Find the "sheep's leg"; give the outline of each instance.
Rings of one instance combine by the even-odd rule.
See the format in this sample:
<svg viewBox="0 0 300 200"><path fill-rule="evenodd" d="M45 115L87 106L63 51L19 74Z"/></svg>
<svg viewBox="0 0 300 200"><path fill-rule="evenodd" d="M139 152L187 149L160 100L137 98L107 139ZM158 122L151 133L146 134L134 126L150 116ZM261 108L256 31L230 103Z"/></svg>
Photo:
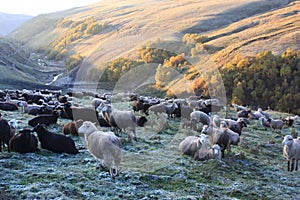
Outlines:
<svg viewBox="0 0 300 200"><path fill-rule="evenodd" d="M295 159L292 159L291 168L291 173L294 169L294 163Z"/></svg>
<svg viewBox="0 0 300 200"><path fill-rule="evenodd" d="M290 160L288 160L287 164L288 162L288 165L287 170L290 171Z"/></svg>
<svg viewBox="0 0 300 200"><path fill-rule="evenodd" d="M298 171L298 159L296 159L296 166L295 171Z"/></svg>

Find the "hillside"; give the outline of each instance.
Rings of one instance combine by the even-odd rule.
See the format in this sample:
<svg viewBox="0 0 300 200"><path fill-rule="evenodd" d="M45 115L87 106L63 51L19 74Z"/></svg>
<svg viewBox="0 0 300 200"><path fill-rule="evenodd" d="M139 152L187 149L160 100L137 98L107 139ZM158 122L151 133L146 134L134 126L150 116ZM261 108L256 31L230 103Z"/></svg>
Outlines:
<svg viewBox="0 0 300 200"><path fill-rule="evenodd" d="M70 54L78 53L86 58L81 67L84 72L81 76L85 76L86 69L98 65L126 53L132 51L151 40L155 40L163 38L181 39L182 35L186 33L195 33L208 36L209 40L206 44L207 51L211 54L217 65L222 65L223 62L233 58L236 53L256 53L266 48L277 53L282 51L289 47L297 46L299 30L299 2L285 0L267 1L249 0L224 2L220 0L214 1L158 1L150 0L142 3L138 1L102 1L93 5L45 15L41 15L27 22L10 36L35 49L53 48L52 44L61 36L68 32L70 23L82 20L89 17L93 17L101 24L105 23L106 27L97 34L93 35L83 35L63 48ZM60 22L65 22L65 26L59 26Z"/></svg>
<svg viewBox="0 0 300 200"><path fill-rule="evenodd" d="M32 18L32 16L26 15L14 14L4 13L0 12L0 27L1 27L0 31L0 35L6 35L14 30L22 24L28 20Z"/></svg>
<svg viewBox="0 0 300 200"><path fill-rule="evenodd" d="M45 84L51 81L55 75L63 71L61 67L57 68L50 65L45 67L43 63L38 57L40 56L31 53L30 51L14 41L0 36L0 85L2 89L9 88L15 89L32 88L44 88L50 86L45 86Z"/></svg>
<svg viewBox="0 0 300 200"><path fill-rule="evenodd" d="M83 85L91 89L106 88L117 90L134 91L142 88L149 93L154 92L158 95L179 96L184 97L195 94L219 98L224 102L231 102L236 101L241 104L253 106L260 105L261 97L268 97L269 101L262 103L265 108L269 106L288 112L292 110L299 114L299 108L295 102L300 94L298 90L298 70L300 22L300 1L232 1L228 2L220 1L158 1L150 0L142 3L137 1L126 1L100 2L89 6L72 9L65 11L37 16L12 33L10 37L20 42L33 52L38 51L54 62L60 62L65 73L52 83L57 86L68 87ZM249 84L245 80L254 79L248 76L247 68L259 68L261 75ZM277 59L270 59L270 63L264 61L264 56L260 59L251 59L262 54L264 50L271 53ZM223 69L232 62L231 81ZM280 57L287 49L294 55L296 59ZM276 65L271 75L263 72L271 70L269 64ZM288 101L295 105L295 109L285 107ZM273 93L265 92L266 86L275 86L269 88ZM261 81L271 78L274 84ZM296 89L285 90L284 87ZM243 72L236 76L237 72ZM283 72L288 69L288 73Z"/></svg>

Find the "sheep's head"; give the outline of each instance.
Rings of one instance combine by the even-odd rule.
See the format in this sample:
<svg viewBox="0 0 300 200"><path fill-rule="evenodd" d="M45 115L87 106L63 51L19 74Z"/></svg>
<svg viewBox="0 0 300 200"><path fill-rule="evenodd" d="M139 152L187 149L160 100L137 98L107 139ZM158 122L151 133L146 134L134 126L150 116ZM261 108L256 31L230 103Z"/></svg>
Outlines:
<svg viewBox="0 0 300 200"><path fill-rule="evenodd" d="M89 121L86 121L79 127L78 132L79 136L82 136L86 134L89 134L97 130L97 128L95 124Z"/></svg>
<svg viewBox="0 0 300 200"><path fill-rule="evenodd" d="M202 128L202 129L201 133L206 134L209 132L209 126L208 125L204 125Z"/></svg>
<svg viewBox="0 0 300 200"><path fill-rule="evenodd" d="M287 145L288 146L292 144L293 142L293 137L290 135L286 135L283 140L282 143L283 145Z"/></svg>
<svg viewBox="0 0 300 200"><path fill-rule="evenodd" d="M11 128L17 129L18 125L18 123L16 119L13 119L9 121L9 124Z"/></svg>
<svg viewBox="0 0 300 200"><path fill-rule="evenodd" d="M200 136L199 137L201 138L199 138L201 143L202 144L206 144L207 138L208 137L204 134L200 134Z"/></svg>
<svg viewBox="0 0 300 200"><path fill-rule="evenodd" d="M43 130L46 130L46 125L44 124L37 124L32 130L32 132L39 132Z"/></svg>
<svg viewBox="0 0 300 200"><path fill-rule="evenodd" d="M242 127L247 127L247 124L243 118L240 118L236 121L239 123L241 123Z"/></svg>
<svg viewBox="0 0 300 200"><path fill-rule="evenodd" d="M220 124L220 128L228 128L228 123L227 125L226 121L221 121Z"/></svg>
<svg viewBox="0 0 300 200"><path fill-rule="evenodd" d="M214 158L215 158L221 159L221 149L219 145L216 144L212 146L212 153Z"/></svg>

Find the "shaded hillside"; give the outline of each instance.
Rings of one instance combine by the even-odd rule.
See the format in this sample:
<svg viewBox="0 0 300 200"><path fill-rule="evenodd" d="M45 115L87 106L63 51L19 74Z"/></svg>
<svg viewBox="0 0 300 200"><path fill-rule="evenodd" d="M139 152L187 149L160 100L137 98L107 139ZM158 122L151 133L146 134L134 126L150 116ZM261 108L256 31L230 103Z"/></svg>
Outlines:
<svg viewBox="0 0 300 200"><path fill-rule="evenodd" d="M33 58L31 52L25 49L16 42L0 36L0 88L21 88L45 88L44 84L52 80L53 79L53 75L57 73L62 70L59 69L43 66L40 60Z"/></svg>
<svg viewBox="0 0 300 200"><path fill-rule="evenodd" d="M15 14L3 13L0 12L0 27L1 27L0 31L0 35L5 35L13 31L14 30L26 21L32 18L32 16L26 15Z"/></svg>

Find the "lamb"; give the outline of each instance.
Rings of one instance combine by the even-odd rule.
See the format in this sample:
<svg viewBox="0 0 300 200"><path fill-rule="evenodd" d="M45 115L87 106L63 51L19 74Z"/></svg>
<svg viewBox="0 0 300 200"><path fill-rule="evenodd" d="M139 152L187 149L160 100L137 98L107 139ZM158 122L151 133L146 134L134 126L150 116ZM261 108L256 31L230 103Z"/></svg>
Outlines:
<svg viewBox="0 0 300 200"><path fill-rule="evenodd" d="M28 125L32 126L33 127L34 127L39 124L44 124L48 126L48 125L55 124L57 123L58 117L59 115L57 111L55 111L51 114L45 114L39 115L35 117L28 121Z"/></svg>
<svg viewBox="0 0 300 200"><path fill-rule="evenodd" d="M190 119L195 125L194 124L194 129L195 131L197 127L197 123L200 122L204 125L209 125L210 123L210 117L205 113L201 111L193 111L190 115Z"/></svg>
<svg viewBox="0 0 300 200"><path fill-rule="evenodd" d="M95 125L91 122L85 121L83 124L78 130L79 135L84 136L88 150L91 154L96 160L103 160L103 164L107 167L109 168L109 172L111 177L114 178L119 174L119 168L121 161L122 157L122 153L121 149L122 145L120 139L112 132L105 132L99 131ZM115 165L115 171L113 168L113 161Z"/></svg>
<svg viewBox="0 0 300 200"><path fill-rule="evenodd" d="M200 161L202 161L210 159L221 159L221 149L219 145L216 144L211 147L212 148L206 149L208 148L202 148L197 151L194 156L194 159Z"/></svg>
<svg viewBox="0 0 300 200"><path fill-rule="evenodd" d="M10 150L13 151L21 153L27 153L36 152L38 149L38 140L35 135L32 134L30 129L24 129L22 130L21 130L15 135L10 139L9 144Z"/></svg>
<svg viewBox="0 0 300 200"><path fill-rule="evenodd" d="M102 110L102 114L105 120L109 123L111 127L117 128L117 131L121 131L122 129L126 131L126 128L129 132L130 130L133 134L133 136L128 133L129 139L132 140L137 140L136 135L136 118L134 114L130 111L123 111L115 109L110 105L102 104L96 109Z"/></svg>
<svg viewBox="0 0 300 200"><path fill-rule="evenodd" d="M300 138L294 139L293 138L291 135L286 135L283 140L282 143L284 145L283 149L283 153L284 157L288 160L288 171L291 171L291 173L294 169L294 163L296 160L296 164L295 171L299 170L298 169L298 160L300 160ZM291 163L289 162L292 161Z"/></svg>
<svg viewBox="0 0 300 200"><path fill-rule="evenodd" d="M180 150L183 154L191 156L194 156L197 151L201 148L206 148L206 146L207 136L203 134L199 135L201 136L189 136L185 138L181 143L180 141L179 148Z"/></svg>
<svg viewBox="0 0 300 200"><path fill-rule="evenodd" d="M283 127L284 123L283 120L279 119L274 119L270 118L267 120L270 124L270 126L273 130L274 131L278 130L280 131Z"/></svg>
<svg viewBox="0 0 300 200"><path fill-rule="evenodd" d="M238 133L236 133L228 128L226 122L222 121L220 125L220 129L216 129L211 126L204 126L202 130L202 133L210 135L209 136L210 144L217 144L220 146L222 155L222 158L224 158L224 153L226 149L229 151L230 151L230 145L238 145L239 141L240 141L240 137Z"/></svg>
<svg viewBox="0 0 300 200"><path fill-rule="evenodd" d="M63 126L62 131L65 135L70 134L76 136L78 136L78 128L83 124L83 120L79 119L79 120L74 121L76 122L71 122L67 123Z"/></svg>
<svg viewBox="0 0 300 200"><path fill-rule="evenodd" d="M38 125L34 127L32 131L36 132L38 136L38 138L41 144L41 148L49 150L53 152L60 153L76 154L79 153L79 152L76 147L74 142L72 139L61 134L57 134L49 131L45 128L45 125L39 124Z"/></svg>

